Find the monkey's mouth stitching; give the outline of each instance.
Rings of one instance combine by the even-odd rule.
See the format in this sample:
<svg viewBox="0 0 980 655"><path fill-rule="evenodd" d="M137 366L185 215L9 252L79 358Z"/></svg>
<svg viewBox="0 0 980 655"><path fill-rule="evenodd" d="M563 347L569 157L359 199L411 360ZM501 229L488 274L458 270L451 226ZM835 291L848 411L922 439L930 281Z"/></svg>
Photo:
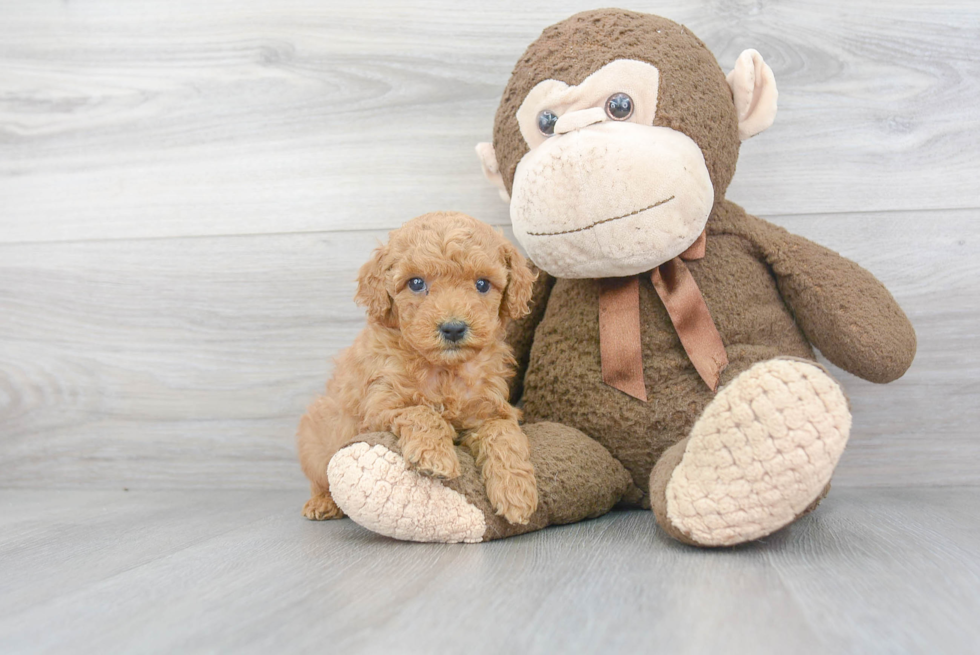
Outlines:
<svg viewBox="0 0 980 655"><path fill-rule="evenodd" d="M673 200L676 196L670 196L669 198L662 200L643 208L635 210L629 213L619 216L601 220L587 226L558 232L528 232L527 234L533 236L550 236L568 234L588 230L593 228L599 225L636 215L648 210L662 205Z"/></svg>

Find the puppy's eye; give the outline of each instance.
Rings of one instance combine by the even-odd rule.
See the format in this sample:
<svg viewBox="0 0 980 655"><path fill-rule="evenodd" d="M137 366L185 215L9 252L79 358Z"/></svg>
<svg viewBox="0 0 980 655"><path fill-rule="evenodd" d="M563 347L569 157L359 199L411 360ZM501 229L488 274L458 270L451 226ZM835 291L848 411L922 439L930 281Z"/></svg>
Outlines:
<svg viewBox="0 0 980 655"><path fill-rule="evenodd" d="M546 136L550 136L554 134L554 126L558 119L558 116L550 110L544 110L538 115L537 122L540 132Z"/></svg>
<svg viewBox="0 0 980 655"><path fill-rule="evenodd" d="M614 120L625 120L630 117L633 112L633 102L630 96L624 93L616 93L607 99L605 108L608 115Z"/></svg>
<svg viewBox="0 0 980 655"><path fill-rule="evenodd" d="M424 279L417 277L409 280L407 284L408 288L412 291L417 293L426 290L426 284Z"/></svg>
<svg viewBox="0 0 980 655"><path fill-rule="evenodd" d="M476 285L477 291L483 294L490 292L491 287L491 283L486 279L480 278L482 279L477 280Z"/></svg>

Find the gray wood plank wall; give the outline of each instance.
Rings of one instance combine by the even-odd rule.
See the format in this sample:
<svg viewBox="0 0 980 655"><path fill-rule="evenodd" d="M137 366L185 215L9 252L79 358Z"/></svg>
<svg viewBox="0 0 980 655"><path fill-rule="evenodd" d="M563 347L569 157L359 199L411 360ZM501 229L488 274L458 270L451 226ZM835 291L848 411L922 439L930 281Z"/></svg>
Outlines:
<svg viewBox="0 0 980 655"><path fill-rule="evenodd" d="M0 486L30 488L299 488L305 483L294 461L292 435L298 416L329 375L331 356L353 339L363 320L352 301L354 273L379 238L408 218L434 209L456 209L506 227L507 209L483 179L472 145L489 138L495 106L515 60L541 29L591 3L530 1L489 3L365 1L359 3L159 0L145 3L0 1ZM881 388L842 374L854 406L856 428L836 480L843 485L980 484L980 288L980 4L949 2L623 2L628 8L662 14L687 25L706 42L727 70L744 47L760 49L776 74L781 106L774 128L743 145L740 167L728 196L753 212L842 252L879 276L904 306L920 334L919 358L903 380Z"/></svg>

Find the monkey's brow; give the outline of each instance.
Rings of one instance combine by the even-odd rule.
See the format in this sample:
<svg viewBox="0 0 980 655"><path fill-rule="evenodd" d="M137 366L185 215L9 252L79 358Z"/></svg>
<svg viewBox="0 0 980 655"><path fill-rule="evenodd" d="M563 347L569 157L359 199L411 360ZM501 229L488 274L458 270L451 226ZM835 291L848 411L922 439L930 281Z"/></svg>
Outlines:
<svg viewBox="0 0 980 655"><path fill-rule="evenodd" d="M550 236L568 234L582 231L590 229L602 224L632 216L647 210L657 207L673 200L676 197L672 195L670 197L652 204L646 207L618 216L601 220L590 225L568 230L556 232L528 232L527 234L531 236Z"/></svg>

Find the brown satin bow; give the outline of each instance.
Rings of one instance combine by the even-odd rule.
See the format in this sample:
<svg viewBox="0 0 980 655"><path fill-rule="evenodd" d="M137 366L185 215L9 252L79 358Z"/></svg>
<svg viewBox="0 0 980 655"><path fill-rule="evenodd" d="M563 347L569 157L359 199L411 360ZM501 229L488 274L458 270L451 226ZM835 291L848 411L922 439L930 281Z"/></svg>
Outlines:
<svg viewBox="0 0 980 655"><path fill-rule="evenodd" d="M654 269L651 274L652 283L665 307L686 353L701 377L713 392L717 389L721 373L728 363L724 345L711 317L702 295L694 279L684 262L704 258L706 235L703 231L694 244L683 253ZM643 401L647 400L643 374L639 305L639 276L600 279L600 350L603 382Z"/></svg>

